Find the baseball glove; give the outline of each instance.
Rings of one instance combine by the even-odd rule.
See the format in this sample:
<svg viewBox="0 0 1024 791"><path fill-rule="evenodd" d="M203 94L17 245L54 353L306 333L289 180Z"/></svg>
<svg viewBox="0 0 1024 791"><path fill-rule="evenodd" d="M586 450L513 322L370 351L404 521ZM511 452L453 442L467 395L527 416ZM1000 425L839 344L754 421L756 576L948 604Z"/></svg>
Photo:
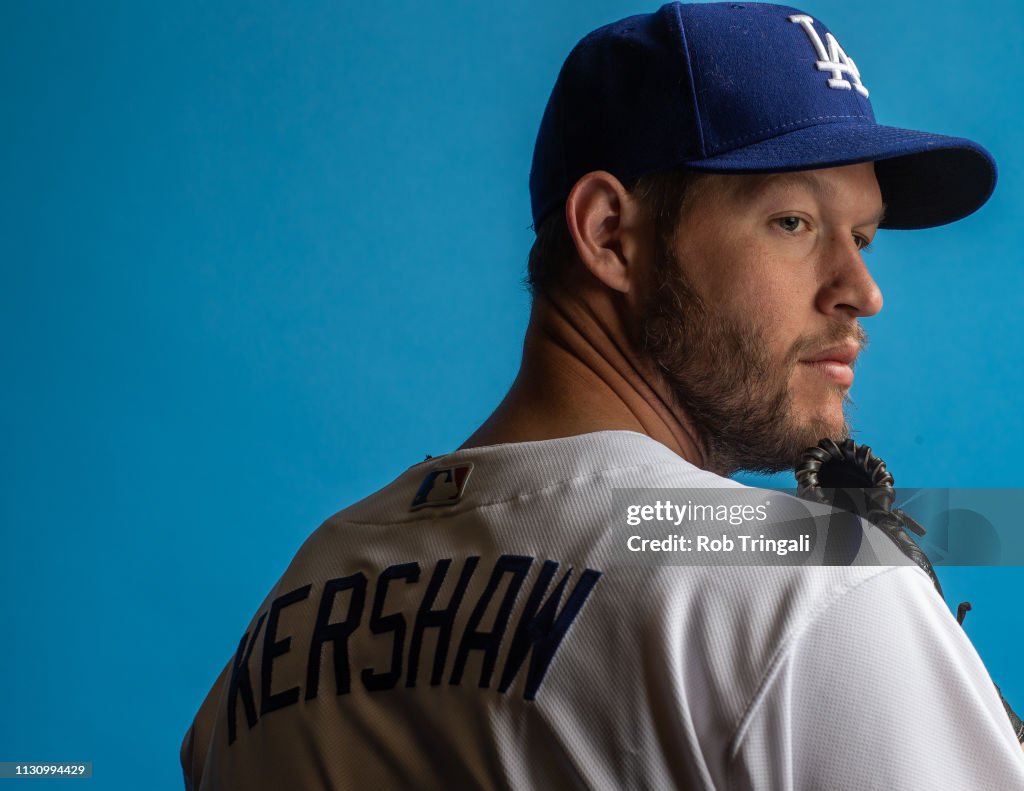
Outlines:
<svg viewBox="0 0 1024 791"><path fill-rule="evenodd" d="M851 438L839 443L825 438L819 444L804 451L796 465L797 495L801 498L854 512L885 533L903 553L927 573L940 596L944 598L940 583L928 558L909 533L925 536L925 529L902 510L894 507L895 496L893 476L887 471L885 463L865 445L857 445ZM996 684L996 689L1019 742L1024 746L1024 723L1007 702ZM961 625L971 606L968 601L958 605L957 620Z"/></svg>

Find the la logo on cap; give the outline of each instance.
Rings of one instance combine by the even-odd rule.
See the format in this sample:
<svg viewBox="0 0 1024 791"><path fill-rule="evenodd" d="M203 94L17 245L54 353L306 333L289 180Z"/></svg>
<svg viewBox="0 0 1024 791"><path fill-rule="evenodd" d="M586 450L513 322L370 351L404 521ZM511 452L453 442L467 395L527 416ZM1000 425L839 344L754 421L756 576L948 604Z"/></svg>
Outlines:
<svg viewBox="0 0 1024 791"><path fill-rule="evenodd" d="M869 96L869 90L862 84L859 71L854 62L845 52L831 32L827 32L824 43L813 26L814 19L805 14L799 14L788 17L789 21L801 25L808 37L818 57L817 70L833 72L827 83L830 88L844 90L854 89L866 98ZM852 82L844 78L844 74L852 78Z"/></svg>
<svg viewBox="0 0 1024 791"><path fill-rule="evenodd" d="M451 505L459 501L464 491L467 480L473 467L471 463L458 466L434 470L428 473L424 478L410 505L411 510L429 506L440 506Z"/></svg>

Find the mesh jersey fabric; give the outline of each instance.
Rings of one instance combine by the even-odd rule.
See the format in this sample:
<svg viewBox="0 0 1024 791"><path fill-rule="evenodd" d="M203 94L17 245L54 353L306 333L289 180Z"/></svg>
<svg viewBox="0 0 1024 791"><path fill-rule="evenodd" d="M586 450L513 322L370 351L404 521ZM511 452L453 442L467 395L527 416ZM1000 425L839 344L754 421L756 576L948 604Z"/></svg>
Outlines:
<svg viewBox="0 0 1024 791"><path fill-rule="evenodd" d="M894 552L890 564L866 566L640 566L622 562L621 531L608 494L614 488L744 489L740 484L697 468L654 440L632 431L604 431L574 437L464 449L414 465L383 489L330 517L309 537L253 616L185 736L180 754L187 789L417 788L770 789L1024 789L1024 759L982 661L923 572ZM429 471L473 464L460 499L445 507L409 508Z"/></svg>

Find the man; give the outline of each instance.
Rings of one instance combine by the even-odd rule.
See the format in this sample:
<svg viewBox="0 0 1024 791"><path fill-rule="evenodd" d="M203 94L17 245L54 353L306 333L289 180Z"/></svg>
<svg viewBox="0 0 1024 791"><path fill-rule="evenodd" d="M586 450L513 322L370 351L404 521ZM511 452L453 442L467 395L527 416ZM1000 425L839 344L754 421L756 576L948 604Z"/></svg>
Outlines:
<svg viewBox="0 0 1024 791"><path fill-rule="evenodd" d="M882 552L880 566L672 565L636 562L614 490L710 491L716 501L768 503L762 494L722 477L738 469L784 470L820 438L848 435L843 409L864 335L858 320L879 312L883 299L860 255L880 228L914 228L951 222L981 207L994 187L995 167L986 151L973 142L878 126L872 116L865 79L827 28L794 8L746 4L666 5L593 32L572 51L557 81L538 134L530 185L538 237L529 266L535 298L519 376L496 412L458 451L414 465L390 485L330 518L311 536L255 615L181 745L186 784L192 788L800 788L999 789L1024 787L1024 758L982 662L921 570Z"/></svg>

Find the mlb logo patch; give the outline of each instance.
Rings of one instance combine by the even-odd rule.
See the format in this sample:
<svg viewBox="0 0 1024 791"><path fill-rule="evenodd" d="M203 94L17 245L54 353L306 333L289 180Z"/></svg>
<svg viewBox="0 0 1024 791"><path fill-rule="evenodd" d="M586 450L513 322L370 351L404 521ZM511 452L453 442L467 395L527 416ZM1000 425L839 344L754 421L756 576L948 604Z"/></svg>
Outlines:
<svg viewBox="0 0 1024 791"><path fill-rule="evenodd" d="M451 505L459 501L462 495L473 465L468 463L456 467L433 470L426 475L410 505L411 510L427 506L438 506Z"/></svg>

